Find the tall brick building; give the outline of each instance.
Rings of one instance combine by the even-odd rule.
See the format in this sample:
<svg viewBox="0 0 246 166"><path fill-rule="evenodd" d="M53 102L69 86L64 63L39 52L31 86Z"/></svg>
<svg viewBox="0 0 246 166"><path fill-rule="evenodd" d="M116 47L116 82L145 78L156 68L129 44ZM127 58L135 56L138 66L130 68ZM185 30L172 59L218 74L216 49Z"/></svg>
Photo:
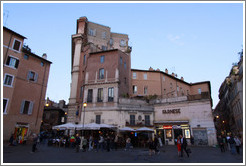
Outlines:
<svg viewBox="0 0 246 166"><path fill-rule="evenodd" d="M210 84L209 81L194 83L189 83L185 82L183 77L180 79L173 73L169 75L167 70L164 72L150 68L149 70L131 69L131 48L128 44L128 35L111 32L109 27L94 23L88 21L86 17L82 17L77 20L77 25L76 34L72 35L72 75L71 90L68 109L68 122L83 123L83 110L85 113L85 123L91 123L91 122L112 124L119 128L127 126L137 129L137 128L145 126L152 128L159 135L165 143L174 144L178 134L183 134L189 139L194 134L195 143L199 145L213 145L216 143L215 132L212 113L212 104ZM85 101L88 105L85 110L82 105Z"/></svg>
<svg viewBox="0 0 246 166"><path fill-rule="evenodd" d="M21 135L23 140L25 135L27 135L33 132L38 133L40 129L44 105L44 101L45 97L48 79L50 66L51 62L47 60L46 53L41 57L31 52L30 48L23 46L24 41L25 37L3 26L3 139L8 140L12 134L17 138Z"/></svg>

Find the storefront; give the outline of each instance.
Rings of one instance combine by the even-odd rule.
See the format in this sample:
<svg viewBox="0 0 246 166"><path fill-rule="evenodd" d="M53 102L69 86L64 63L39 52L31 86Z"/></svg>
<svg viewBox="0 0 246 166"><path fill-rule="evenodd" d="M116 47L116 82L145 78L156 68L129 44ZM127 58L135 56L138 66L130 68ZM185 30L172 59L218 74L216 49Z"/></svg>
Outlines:
<svg viewBox="0 0 246 166"><path fill-rule="evenodd" d="M176 144L177 140L177 138L179 135L183 135L189 142L190 136L191 138L189 122L187 121L164 121L162 122L157 122L155 123L156 129L156 133L162 140L164 144L168 145L172 145Z"/></svg>
<svg viewBox="0 0 246 166"><path fill-rule="evenodd" d="M17 143L21 144L25 142L26 140L27 135L29 127L29 124L27 123L16 123L14 135L14 139L18 142Z"/></svg>

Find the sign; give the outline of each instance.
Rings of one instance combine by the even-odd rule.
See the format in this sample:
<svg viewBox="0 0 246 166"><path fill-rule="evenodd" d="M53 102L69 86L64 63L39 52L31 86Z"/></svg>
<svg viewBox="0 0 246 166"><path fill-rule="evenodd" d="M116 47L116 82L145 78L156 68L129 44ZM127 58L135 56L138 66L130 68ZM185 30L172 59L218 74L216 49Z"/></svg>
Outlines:
<svg viewBox="0 0 246 166"><path fill-rule="evenodd" d="M167 126L163 125L163 129L172 129L172 126L170 125Z"/></svg>
<svg viewBox="0 0 246 166"><path fill-rule="evenodd" d="M166 110L162 110L162 113L165 114L176 114L181 113L180 110L181 109L168 109Z"/></svg>

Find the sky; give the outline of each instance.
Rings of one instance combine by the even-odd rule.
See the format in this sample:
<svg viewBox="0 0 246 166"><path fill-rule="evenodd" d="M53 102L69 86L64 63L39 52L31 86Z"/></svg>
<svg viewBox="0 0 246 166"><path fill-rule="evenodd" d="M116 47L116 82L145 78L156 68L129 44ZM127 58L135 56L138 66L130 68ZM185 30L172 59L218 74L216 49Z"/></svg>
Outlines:
<svg viewBox="0 0 246 166"><path fill-rule="evenodd" d="M64 100L68 103L70 95L71 71L71 36L76 33L76 20L85 15L89 21L105 25L110 27L112 32L128 34L129 38L129 45L132 46L131 61L132 68L146 70L150 67L164 71L167 67L170 73L175 72L178 78L184 77L184 80L189 83L207 81L211 81L211 90L214 109L218 102L218 93L220 86L224 80L229 74L232 64L239 61L239 57L238 53L245 47L243 36L245 36L243 26L243 3L179 3L154 2L145 3L141 2L135 3L95 3L63 3L15 3L6 1L2 6L2 25L3 25L27 38L24 43L30 47L34 53L40 56L44 53L48 55L48 60L52 62L46 95L49 98L54 101Z"/></svg>

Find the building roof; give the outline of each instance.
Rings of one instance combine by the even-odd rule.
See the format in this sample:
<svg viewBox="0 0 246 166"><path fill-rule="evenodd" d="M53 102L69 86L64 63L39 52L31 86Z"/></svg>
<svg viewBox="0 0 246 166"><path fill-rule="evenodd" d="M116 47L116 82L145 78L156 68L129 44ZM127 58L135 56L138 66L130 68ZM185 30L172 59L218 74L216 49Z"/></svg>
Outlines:
<svg viewBox="0 0 246 166"><path fill-rule="evenodd" d="M3 29L10 32L11 33L12 33L24 39L28 39L26 37L8 28L4 26L3 25Z"/></svg>
<svg viewBox="0 0 246 166"><path fill-rule="evenodd" d="M31 52L24 48L22 48L22 52L32 56L36 58L41 59L41 60L51 64L52 62L37 55Z"/></svg>

